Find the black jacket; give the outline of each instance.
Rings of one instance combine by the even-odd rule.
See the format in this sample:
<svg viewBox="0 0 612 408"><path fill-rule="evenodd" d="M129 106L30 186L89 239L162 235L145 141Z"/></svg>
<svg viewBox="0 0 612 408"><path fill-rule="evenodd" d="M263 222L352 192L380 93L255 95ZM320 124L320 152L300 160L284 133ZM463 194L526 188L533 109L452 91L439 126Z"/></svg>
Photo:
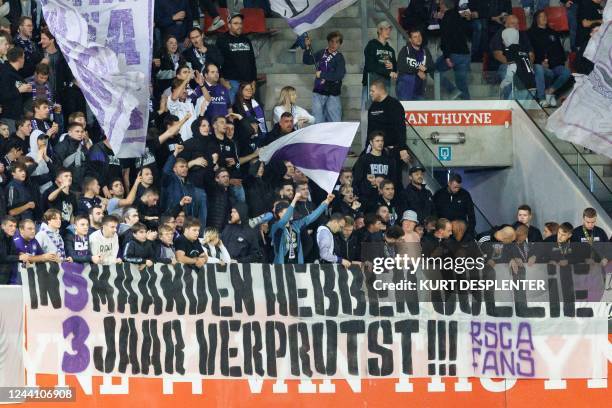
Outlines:
<svg viewBox="0 0 612 408"><path fill-rule="evenodd" d="M153 252L153 256L154 256L152 260L156 263L171 264L172 260L166 256L165 249L172 251L172 253L175 253L175 249L174 246L167 247L162 241L158 239L151 243Z"/></svg>
<svg viewBox="0 0 612 408"><path fill-rule="evenodd" d="M11 273L13 268L19 260L17 250L13 242L13 237L6 235L4 231L0 229L0 283L4 284L8 283L9 279Z"/></svg>
<svg viewBox="0 0 612 408"><path fill-rule="evenodd" d="M367 135L374 131L382 131L384 134L384 143L385 147L391 147L407 149L406 144L406 133L405 110L400 102L389 95L382 102L373 102L368 110L368 124Z"/></svg>
<svg viewBox="0 0 612 408"><path fill-rule="evenodd" d="M220 232L228 222L233 200L229 191L229 189L225 189L216 184L210 191L208 203L207 226L216 228Z"/></svg>
<svg viewBox="0 0 612 408"><path fill-rule="evenodd" d="M426 218L435 214L435 210L431 191L423 184L420 190L410 183L405 190L404 196L406 200L406 209L416 211L419 222L423 222Z"/></svg>
<svg viewBox="0 0 612 408"><path fill-rule="evenodd" d="M102 142L96 143L89 151L86 169L86 175L97 179L100 185L100 188L107 186L110 181L116 178L122 179L122 167L118 158L110 148L105 145L103 141Z"/></svg>
<svg viewBox="0 0 612 408"><path fill-rule="evenodd" d="M185 49L182 53L183 58L191 65L192 69L199 71L203 73L204 68L206 64L213 63L221 70L224 60L223 56L217 47L213 45L206 45L207 50L202 56L203 64L195 53L199 53L192 47Z"/></svg>
<svg viewBox="0 0 612 408"><path fill-rule="evenodd" d="M66 254L67 257L72 257L74 263L91 263L92 255L91 251L89 247L88 236L84 239L79 237L75 237L75 234L68 232L64 237L64 242Z"/></svg>
<svg viewBox="0 0 612 408"><path fill-rule="evenodd" d="M542 29L536 26L532 26L527 33L535 55L534 64L542 64L543 59L548 59L548 64L551 69L558 66L566 64L566 54L561 42L559 34L549 28Z"/></svg>
<svg viewBox="0 0 612 408"><path fill-rule="evenodd" d="M440 27L441 37L441 48L444 58L449 58L451 54L469 54L470 52L468 46L466 31L466 20L459 15L457 9L452 9L446 11L441 21Z"/></svg>
<svg viewBox="0 0 612 408"><path fill-rule="evenodd" d="M443 187L434 194L433 199L437 217L440 218L445 218L451 221L459 219L466 222L469 232L474 233L476 223L475 218L474 205L470 194L466 190L462 188L455 194L451 194L447 187Z"/></svg>
<svg viewBox="0 0 612 408"><path fill-rule="evenodd" d="M353 234L347 239L345 239L343 234L339 233L334 235L334 254L344 259L351 261L356 261L359 259L360 245L355 234Z"/></svg>
<svg viewBox="0 0 612 408"><path fill-rule="evenodd" d="M73 184L80 187L84 178L87 162L87 155L88 151L85 145L67 135L66 134L65 138L54 147L54 162L57 167L63 167L68 169L71 171L73 179Z"/></svg>
<svg viewBox="0 0 612 408"><path fill-rule="evenodd" d="M155 258L155 254L153 250L153 247L150 241L140 242L132 238L125 246L123 253L123 260L130 263L139 264L143 264L147 260L153 261Z"/></svg>
<svg viewBox="0 0 612 408"><path fill-rule="evenodd" d="M7 62L3 64L0 64L0 106L2 106L2 112L0 116L3 118L18 120L23 114L23 100L22 95L18 90L16 86L17 82L25 83L24 79L12 65Z"/></svg>
<svg viewBox="0 0 612 408"><path fill-rule="evenodd" d="M240 263L261 263L265 262L256 231L246 225L242 224L227 224L221 234L221 239L232 259L236 260Z"/></svg>

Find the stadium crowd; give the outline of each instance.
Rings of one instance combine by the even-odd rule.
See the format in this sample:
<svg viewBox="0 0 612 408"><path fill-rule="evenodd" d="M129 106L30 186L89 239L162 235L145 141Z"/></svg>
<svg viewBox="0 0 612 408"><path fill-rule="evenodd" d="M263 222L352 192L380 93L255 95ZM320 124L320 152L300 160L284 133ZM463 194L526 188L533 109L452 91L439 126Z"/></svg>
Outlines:
<svg viewBox="0 0 612 408"><path fill-rule="evenodd" d="M350 266L364 261L360 248L362 243L383 243L390 254L397 242L421 243L426 255L465 248L480 242L515 243L525 251L525 245L546 240L562 244L569 240L591 244L608 241L606 233L596 226L596 211L585 209L582 226L547 223L542 234L531 222L532 212L527 205L519 207L515 224L497 227L481 236L477 232L474 204L458 173L449 176L448 185L432 193L424 183L426 170L420 166L406 145L404 113L400 101L388 94L392 81L415 97L423 90L419 83L428 71L444 64L458 73L457 65L469 64L469 52L443 46L446 58L433 64L427 50L413 47L422 40L421 31L411 31L411 46L399 51L399 62L387 41L390 23L378 24L378 37L365 48L364 80L371 103L368 109L368 144L352 168L342 170L333 194L327 194L288 161L260 162L259 149L299 128L327 121L341 121L342 111L340 95L345 69L341 33L335 30L327 36L328 46L315 51L309 38L305 42L304 64L315 65L312 114L295 104L297 97L294 87L283 87L272 118L266 118L262 104L257 100L257 65L251 41L242 33L243 15L234 13L227 21L229 32L218 35L214 45L205 41L205 34L200 28L178 23L188 19L189 2L158 1L173 9L155 19L165 41L153 60L150 120L145 152L140 158L120 159L97 124L53 37L35 11L10 14L14 37L4 24L0 36L0 242L0 283L19 283L17 265L39 262L75 262L107 265L124 262L148 266L156 262L194 264L244 262L295 263L326 262ZM407 172L409 182L404 186L402 174ZM441 24L444 32L446 13Z"/></svg>

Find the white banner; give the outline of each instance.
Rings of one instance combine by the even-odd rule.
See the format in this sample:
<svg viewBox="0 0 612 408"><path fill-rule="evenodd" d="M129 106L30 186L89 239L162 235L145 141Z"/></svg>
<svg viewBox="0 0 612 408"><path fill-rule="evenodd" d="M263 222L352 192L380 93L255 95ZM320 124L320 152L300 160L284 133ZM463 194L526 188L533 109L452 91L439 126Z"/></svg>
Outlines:
<svg viewBox="0 0 612 408"><path fill-rule="evenodd" d="M0 285L0 389L4 387L8 387L12 388L25 386L24 364L23 357L23 301L21 288L17 286L8 286Z"/></svg>
<svg viewBox="0 0 612 408"><path fill-rule="evenodd" d="M82 91L89 106L109 139L115 153L121 158L141 156L144 152L149 112L149 87L152 57L153 0L43 0L43 11L45 19Z"/></svg>
<svg viewBox="0 0 612 408"><path fill-rule="evenodd" d="M479 299L459 296L437 304L424 297L385 299L370 287L361 270L330 265L275 265L247 264L195 269L163 265L142 269L127 264L116 266L66 264L39 264L21 271L27 314L28 372L33 373L168 377L317 379L322 378L385 378L438 376L528 378L607 378L607 318L605 302L579 302L592 296L585 288L592 286L584 268L575 273L565 267L562 274L546 265L529 267L526 276L541 276L550 288L563 282L564 290L551 290L537 302L525 301L525 292L511 292L512 301L498 302L494 291L481 291ZM506 265L498 265L497 278L513 281ZM590 274L601 278L601 269L593 268ZM424 282L427 278L419 273L411 277Z"/></svg>
<svg viewBox="0 0 612 408"><path fill-rule="evenodd" d="M357 0L270 0L271 8L286 19L290 27L299 35L310 30L316 29L324 24L337 13L353 4Z"/></svg>

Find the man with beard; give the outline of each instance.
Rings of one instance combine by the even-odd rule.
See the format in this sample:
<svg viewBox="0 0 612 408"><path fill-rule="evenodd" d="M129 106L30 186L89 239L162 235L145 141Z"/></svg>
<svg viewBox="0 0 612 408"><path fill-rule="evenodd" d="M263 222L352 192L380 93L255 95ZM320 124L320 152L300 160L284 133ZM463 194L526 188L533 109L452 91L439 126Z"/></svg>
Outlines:
<svg viewBox="0 0 612 408"><path fill-rule="evenodd" d="M263 255L259 242L256 231L248 225L248 217L245 206L240 203L236 203L232 208L230 213L229 222L223 230L220 237L232 259L240 263L260 263L264 262ZM243 218L245 221L243 224Z"/></svg>
<svg viewBox="0 0 612 408"><path fill-rule="evenodd" d="M425 173L425 168L419 165L417 165L410 168L409 173L410 182L405 190L406 208L415 211L419 220L424 220L435 213L432 195L431 191L426 186L423 182Z"/></svg>

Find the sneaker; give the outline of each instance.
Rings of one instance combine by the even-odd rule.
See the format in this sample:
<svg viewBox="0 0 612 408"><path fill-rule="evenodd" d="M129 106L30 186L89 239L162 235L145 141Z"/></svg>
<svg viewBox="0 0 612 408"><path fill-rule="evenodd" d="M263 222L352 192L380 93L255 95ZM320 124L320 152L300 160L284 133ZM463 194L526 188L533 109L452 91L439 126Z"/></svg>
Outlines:
<svg viewBox="0 0 612 408"><path fill-rule="evenodd" d="M557 102L555 97L554 94L550 94L545 96L551 108L552 107L557 107Z"/></svg>
<svg viewBox="0 0 612 408"><path fill-rule="evenodd" d="M547 100L540 100L540 102L539 103L542 108L548 108L550 107L550 103L548 102L548 98L545 99Z"/></svg>
<svg viewBox="0 0 612 408"><path fill-rule="evenodd" d="M219 29L225 25L225 23L218 15L213 21L211 25L207 30L209 32L215 31Z"/></svg>

